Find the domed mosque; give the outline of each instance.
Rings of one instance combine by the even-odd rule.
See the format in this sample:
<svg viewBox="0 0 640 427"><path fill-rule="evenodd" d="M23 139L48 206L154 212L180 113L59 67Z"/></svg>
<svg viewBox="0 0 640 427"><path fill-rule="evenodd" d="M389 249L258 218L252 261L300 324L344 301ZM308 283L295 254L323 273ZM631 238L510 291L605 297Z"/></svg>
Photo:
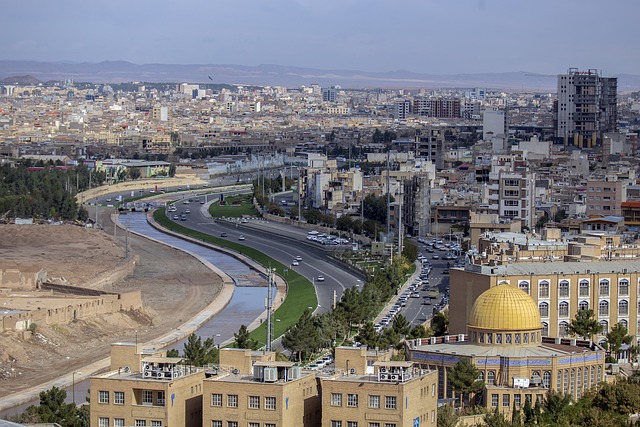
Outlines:
<svg viewBox="0 0 640 427"><path fill-rule="evenodd" d="M528 399L532 404L544 398L549 389L568 394L576 399L603 380L605 353L603 348L590 341L548 337L542 337L542 324L538 308L535 302L526 292L508 284L501 284L493 287L481 294L471 308L466 334L410 340L406 344L407 358L426 369L438 370L439 376L439 399L454 398L454 392L447 380L448 371L462 358L468 358L480 372L480 378L485 384L484 391L476 397L476 403L492 410L497 407L504 412L510 412L513 407L522 407ZM450 316L455 315L455 311L450 309Z"/></svg>

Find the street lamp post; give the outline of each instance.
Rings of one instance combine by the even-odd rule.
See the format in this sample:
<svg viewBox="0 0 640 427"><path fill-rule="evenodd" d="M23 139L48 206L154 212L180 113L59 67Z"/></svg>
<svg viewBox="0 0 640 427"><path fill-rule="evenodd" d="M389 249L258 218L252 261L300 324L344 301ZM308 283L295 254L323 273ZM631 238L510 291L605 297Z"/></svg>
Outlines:
<svg viewBox="0 0 640 427"><path fill-rule="evenodd" d="M82 375L82 373L80 372L75 372L75 370L72 374L72 398L74 406L76 405L75 394L75 376L78 375Z"/></svg>

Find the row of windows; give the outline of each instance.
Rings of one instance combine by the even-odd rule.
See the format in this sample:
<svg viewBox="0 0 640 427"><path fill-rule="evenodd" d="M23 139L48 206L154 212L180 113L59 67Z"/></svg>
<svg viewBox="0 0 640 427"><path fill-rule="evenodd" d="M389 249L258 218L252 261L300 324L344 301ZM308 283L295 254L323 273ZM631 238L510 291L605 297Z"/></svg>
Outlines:
<svg viewBox="0 0 640 427"><path fill-rule="evenodd" d="M570 335L569 328L569 323L565 321L561 321L558 325L558 333L560 337L567 337ZM609 332L609 322L606 320L601 320L598 322L602 327L602 331L600 335L604 335ZM541 332L542 336L549 336L549 324L546 322L542 322L542 330ZM625 329L629 329L627 320L622 319L617 323L621 324ZM639 319L637 327L640 332L640 321Z"/></svg>
<svg viewBox="0 0 640 427"><path fill-rule="evenodd" d="M538 342L542 339L539 334L535 332L527 333L529 332L517 333L486 333L473 331L472 334L472 342L492 344L526 344Z"/></svg>
<svg viewBox="0 0 640 427"><path fill-rule="evenodd" d="M346 427L358 427L358 421L348 421L344 424L342 421L336 420L331 420L331 427L343 427L343 425L346 425ZM388 423L372 422L368 422L367 427L397 427L397 423ZM434 412L434 418L435 416L435 410Z"/></svg>
<svg viewBox="0 0 640 427"><path fill-rule="evenodd" d="M629 302L626 300L622 300L618 302L618 316L629 316ZM609 301L603 300L598 302L598 316L609 316ZM563 301L558 304L558 317L569 317L569 302ZM549 305L546 301L539 303L539 313L542 318L549 318ZM583 300L578 303L578 310L585 310L589 309L589 302ZM638 309L640 313L640 300L638 303Z"/></svg>
<svg viewBox="0 0 640 427"><path fill-rule="evenodd" d="M376 409L381 407L381 395L368 395L368 407ZM397 396L384 396L384 409L397 409ZM346 401L346 407L358 407L359 403L359 398L358 394L347 394ZM343 393L331 393L331 400L330 402L331 406L343 406Z"/></svg>
<svg viewBox="0 0 640 427"><path fill-rule="evenodd" d="M248 397L248 409L261 409L261 396L252 395ZM239 399L237 394L226 394L226 407L231 408L238 408ZM211 393L211 406L216 407L223 407L223 395L219 393ZM276 397L268 397L264 397L264 409L269 410L276 410Z"/></svg>
<svg viewBox="0 0 640 427"><path fill-rule="evenodd" d="M226 426L224 425L222 420L212 420L211 423L211 427L240 427L238 421L228 421L226 422ZM276 427L276 423L265 423L261 426L262 425L258 422L249 422L246 427Z"/></svg>
<svg viewBox="0 0 640 427"><path fill-rule="evenodd" d="M162 427L162 421L158 420L151 420L148 424L147 420L140 419L136 419L133 424L137 427L145 427L149 426L154 427ZM98 417L98 427L111 427L110 422L110 418L106 417ZM113 427L125 427L125 418L113 418Z"/></svg>
<svg viewBox="0 0 640 427"><path fill-rule="evenodd" d="M511 408L511 394L503 394L502 397L502 406L506 408ZM491 406L496 407L500 404L500 395L496 393L491 394ZM522 395L516 393L513 397L513 403L515 407L519 408L522 404ZM544 398L544 394L536 394L536 402L542 402ZM532 403L532 394L524 394L525 401Z"/></svg>
<svg viewBox="0 0 640 427"><path fill-rule="evenodd" d="M153 405L154 403L153 397L155 392L151 390L142 390L142 405ZM113 404L124 405L125 403L125 392L119 391L113 391ZM100 390L98 393L98 403L105 404L110 404L110 392L108 391ZM165 391L155 391L156 395L155 405L164 406L165 404Z"/></svg>
<svg viewBox="0 0 640 427"><path fill-rule="evenodd" d="M561 280L558 284L558 296L561 298L568 298L570 295L570 282L567 280ZM584 279L579 282L578 293L579 297L590 297L590 282ZM549 298L550 282L545 280L538 283L538 293L540 298ZM600 280L598 288L599 296L609 296L610 292L610 282L606 279ZM629 296L629 281L626 279L621 279L618 284L618 296ZM522 290L530 294L530 283L527 281L520 281L518 287Z"/></svg>

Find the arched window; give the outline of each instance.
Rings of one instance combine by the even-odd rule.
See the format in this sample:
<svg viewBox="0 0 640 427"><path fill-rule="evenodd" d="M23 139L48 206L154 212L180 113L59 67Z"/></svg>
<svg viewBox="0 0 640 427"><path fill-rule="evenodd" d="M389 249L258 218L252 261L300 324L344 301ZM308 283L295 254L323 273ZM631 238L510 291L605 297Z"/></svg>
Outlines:
<svg viewBox="0 0 640 427"><path fill-rule="evenodd" d="M559 317L568 317L569 315L569 306L568 302L564 301L562 301L559 305L558 313Z"/></svg>
<svg viewBox="0 0 640 427"><path fill-rule="evenodd" d="M603 335L609 332L608 327L608 323L606 320L602 320L598 323L602 326L602 330L601 334Z"/></svg>
<svg viewBox="0 0 640 427"><path fill-rule="evenodd" d="M548 311L548 307L549 307L548 303L544 302L540 302L542 303L539 303L539 308L540 316L544 318L548 317L549 316Z"/></svg>
<svg viewBox="0 0 640 427"><path fill-rule="evenodd" d="M545 371L544 370L542 383L543 387L549 389L550 387L551 376L551 372L549 371Z"/></svg>
<svg viewBox="0 0 640 427"><path fill-rule="evenodd" d="M579 296L582 297L588 297L590 293L590 284L588 280L584 279L579 282Z"/></svg>
<svg viewBox="0 0 640 427"><path fill-rule="evenodd" d="M542 298L548 298L549 296L549 282L547 281L541 281L538 286L539 286L539 297Z"/></svg>
<svg viewBox="0 0 640 427"><path fill-rule="evenodd" d="M598 315L601 316L608 316L609 314L609 305L608 301L604 300L599 302Z"/></svg>
<svg viewBox="0 0 640 427"><path fill-rule="evenodd" d="M568 298L569 296L569 281L565 280L563 280L559 282L558 287L558 292L559 298Z"/></svg>
<svg viewBox="0 0 640 427"><path fill-rule="evenodd" d="M518 287L519 285L519 288L528 294L529 294L529 282L527 281L520 281Z"/></svg>
<svg viewBox="0 0 640 427"><path fill-rule="evenodd" d="M619 321L619 325L620 323L628 332L628 324L627 320L623 319Z"/></svg>
<svg viewBox="0 0 640 427"><path fill-rule="evenodd" d="M493 385L495 382L495 371L491 370L487 372L487 384L489 385Z"/></svg>
<svg viewBox="0 0 640 427"><path fill-rule="evenodd" d="M542 322L542 326L541 335L544 336L548 336L549 334L549 327L547 322Z"/></svg>
<svg viewBox="0 0 640 427"><path fill-rule="evenodd" d="M484 371L479 371L478 380L479 381L484 381Z"/></svg>
<svg viewBox="0 0 640 427"><path fill-rule="evenodd" d="M579 310L588 310L589 308L589 302L585 300L583 300L579 302L578 306Z"/></svg>
<svg viewBox="0 0 640 427"><path fill-rule="evenodd" d="M609 296L609 281L605 279L604 279L600 281L599 286L599 296Z"/></svg>
<svg viewBox="0 0 640 427"><path fill-rule="evenodd" d="M629 281L626 279L622 279L619 281L618 290L618 295L621 296L628 296L629 294Z"/></svg>
<svg viewBox="0 0 640 427"><path fill-rule="evenodd" d="M621 316L628 316L629 312L629 304L627 300L620 300L618 304L618 315Z"/></svg>
<svg viewBox="0 0 640 427"><path fill-rule="evenodd" d="M559 323L559 334L561 337L565 337L569 335L568 328L569 324L565 321L563 321Z"/></svg>

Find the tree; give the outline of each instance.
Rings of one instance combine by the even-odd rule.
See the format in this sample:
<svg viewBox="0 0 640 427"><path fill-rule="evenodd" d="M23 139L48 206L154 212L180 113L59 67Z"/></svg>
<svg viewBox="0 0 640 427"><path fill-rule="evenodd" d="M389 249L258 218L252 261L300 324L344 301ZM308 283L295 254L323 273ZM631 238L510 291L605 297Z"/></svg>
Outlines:
<svg viewBox="0 0 640 427"><path fill-rule="evenodd" d="M51 424L56 423L64 427L88 427L88 423L84 425L77 407L72 403L68 404L64 403L67 396L66 390L57 388L55 386L50 389L39 393L40 402L38 406L29 406L20 418L20 422L41 423L46 423Z"/></svg>
<svg viewBox="0 0 640 427"><path fill-rule="evenodd" d="M250 338L248 329L246 325L241 325L240 329L239 329L238 333L234 333L235 342L234 343L236 348L246 349L250 349L254 350L258 348L258 343L254 339Z"/></svg>
<svg viewBox="0 0 640 427"><path fill-rule="evenodd" d="M200 337L192 333L188 338L187 342L184 345L184 357L187 363L196 366L205 366L205 365L217 363L219 359L218 351L215 347L213 338L208 338L203 342Z"/></svg>
<svg viewBox="0 0 640 427"><path fill-rule="evenodd" d="M632 336L628 335L628 330L622 323L618 323L612 327L610 332L606 333L606 341L610 350L615 356L617 360L620 350L623 344L629 345L633 340Z"/></svg>
<svg viewBox="0 0 640 427"><path fill-rule="evenodd" d="M411 326L409 322L404 315L400 314L395 317L392 326L393 330L399 335L404 336L410 332Z"/></svg>
<svg viewBox="0 0 640 427"><path fill-rule="evenodd" d="M406 240L405 242L404 240L402 254L410 263L414 263L416 261L419 251L418 247L414 242L410 240Z"/></svg>
<svg viewBox="0 0 640 427"><path fill-rule="evenodd" d="M449 319L448 316L448 310L444 310L437 313L432 319L432 329L435 336L445 336L448 332Z"/></svg>
<svg viewBox="0 0 640 427"><path fill-rule="evenodd" d="M452 405L447 404L442 406L438 408L437 417L437 427L456 427L459 421L459 417Z"/></svg>
<svg viewBox="0 0 640 427"><path fill-rule="evenodd" d="M506 420L505 416L499 411L497 406L494 411L485 415L484 420L485 426L490 427L510 427L510 422Z"/></svg>
<svg viewBox="0 0 640 427"><path fill-rule="evenodd" d="M418 324L412 328L407 337L407 339L427 338L431 336L432 336L432 332L430 328L426 328L424 325Z"/></svg>
<svg viewBox="0 0 640 427"><path fill-rule="evenodd" d="M282 337L282 346L286 349L297 355L298 360L304 361L310 353L314 353L322 346L323 338L320 331L315 323L310 309L306 308L299 319L298 322L289 328Z"/></svg>
<svg viewBox="0 0 640 427"><path fill-rule="evenodd" d="M636 383L632 383L627 380L619 379L615 384L603 383L599 389L593 400L593 405L607 412L613 412L617 414L626 415L640 412L640 386Z"/></svg>
<svg viewBox="0 0 640 427"><path fill-rule="evenodd" d="M460 405L462 409L464 406L464 397L473 394L480 392L484 389L484 382L478 379L480 375L480 371L473 365L470 359L466 358L461 358L448 373L448 379L454 391L460 394Z"/></svg>
<svg viewBox="0 0 640 427"><path fill-rule="evenodd" d="M174 177L176 173L176 169L177 169L175 164L173 162L169 167L168 173L169 177Z"/></svg>
<svg viewBox="0 0 640 427"><path fill-rule="evenodd" d="M139 179L141 176L141 172L139 168L133 167L127 169L127 174L130 179L133 180Z"/></svg>
<svg viewBox="0 0 640 427"><path fill-rule="evenodd" d="M167 351L167 357L180 357L179 355L179 351L176 349L171 349Z"/></svg>
<svg viewBox="0 0 640 427"><path fill-rule="evenodd" d="M569 331L572 335L576 335L586 340L590 339L594 335L598 334L603 331L603 326L598 323L594 311L590 308L585 310L578 310L575 316L571 321L568 328Z"/></svg>

